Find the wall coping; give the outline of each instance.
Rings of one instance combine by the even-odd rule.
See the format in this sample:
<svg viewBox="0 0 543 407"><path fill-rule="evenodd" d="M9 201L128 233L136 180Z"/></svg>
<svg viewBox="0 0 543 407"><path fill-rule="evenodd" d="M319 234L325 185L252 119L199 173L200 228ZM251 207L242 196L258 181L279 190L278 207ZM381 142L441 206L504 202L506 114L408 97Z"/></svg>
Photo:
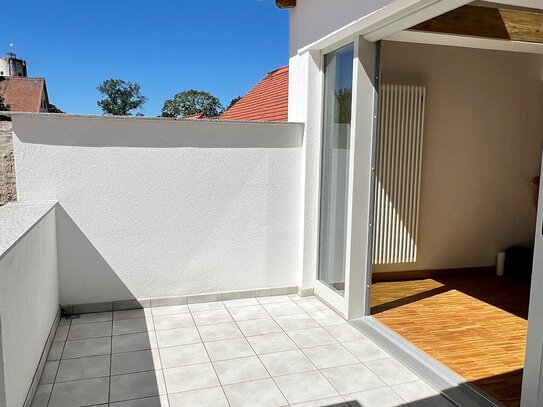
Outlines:
<svg viewBox="0 0 543 407"><path fill-rule="evenodd" d="M19 203L13 202L1 207L0 208L0 260L37 224L54 208L57 202Z"/></svg>

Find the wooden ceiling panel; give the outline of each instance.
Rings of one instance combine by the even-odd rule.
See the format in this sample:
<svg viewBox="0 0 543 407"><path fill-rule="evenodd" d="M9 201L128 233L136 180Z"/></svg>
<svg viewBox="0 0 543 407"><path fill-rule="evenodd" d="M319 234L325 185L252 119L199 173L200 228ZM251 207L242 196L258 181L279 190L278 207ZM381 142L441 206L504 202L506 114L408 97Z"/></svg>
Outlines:
<svg viewBox="0 0 543 407"><path fill-rule="evenodd" d="M282 8L294 8L296 5L296 0L276 0L276 3L277 7Z"/></svg>
<svg viewBox="0 0 543 407"><path fill-rule="evenodd" d="M474 6L464 6L412 27L412 30L451 34L527 42L543 43L543 14L539 13L504 9Z"/></svg>

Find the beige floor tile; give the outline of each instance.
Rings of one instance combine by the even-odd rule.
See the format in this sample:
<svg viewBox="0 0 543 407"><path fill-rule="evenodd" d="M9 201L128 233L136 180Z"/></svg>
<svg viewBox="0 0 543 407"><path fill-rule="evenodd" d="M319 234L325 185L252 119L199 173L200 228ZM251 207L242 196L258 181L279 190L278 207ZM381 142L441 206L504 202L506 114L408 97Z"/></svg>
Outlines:
<svg viewBox="0 0 543 407"><path fill-rule="evenodd" d="M320 369L358 363L358 359L340 344L334 344L332 345L328 345L302 349L303 351L310 360Z"/></svg>
<svg viewBox="0 0 543 407"><path fill-rule="evenodd" d="M203 341L206 342L220 340L239 338L243 337L243 334L238 327L236 323L232 322L224 323L210 325L202 325L198 326L198 330L200 334Z"/></svg>
<svg viewBox="0 0 543 407"><path fill-rule="evenodd" d="M205 346L212 361L224 360L255 355L251 347L245 338L239 338L237 339L233 339L210 342L206 342Z"/></svg>
<svg viewBox="0 0 543 407"><path fill-rule="evenodd" d="M111 338L105 337L101 338L96 338L68 341L65 343L64 350L62 354L62 359L85 357L89 356L108 355L111 353Z"/></svg>
<svg viewBox="0 0 543 407"><path fill-rule="evenodd" d="M304 313L304 314L287 315L285 316L275 317L275 321L280 325L283 330L288 331L302 329L307 329L316 328L320 325L312 318L308 315Z"/></svg>
<svg viewBox="0 0 543 407"><path fill-rule="evenodd" d="M338 393L324 377L322 374L317 371L310 371L312 372L307 372L277 377L274 379L277 385L290 404L300 403L338 396Z"/></svg>
<svg viewBox="0 0 543 407"><path fill-rule="evenodd" d="M151 308L151 311L154 317L155 316L173 315L178 314L189 313L190 311L187 305L173 305L171 306L155 307Z"/></svg>
<svg viewBox="0 0 543 407"><path fill-rule="evenodd" d="M103 377L109 376L110 372L110 355L102 355L100 356L95 356L72 359L65 359L61 360L56 377L56 382L63 382L84 379Z"/></svg>
<svg viewBox="0 0 543 407"><path fill-rule="evenodd" d="M232 359L215 362L213 364L220 381L223 386L225 385L261 379L268 378L269 375L257 356L252 356L250 357Z"/></svg>
<svg viewBox="0 0 543 407"><path fill-rule="evenodd" d="M156 332L156 336L159 348L165 347L184 345L189 344L200 343L201 339L196 327L190 327L184 328L159 331Z"/></svg>
<svg viewBox="0 0 543 407"><path fill-rule="evenodd" d="M112 352L115 353L128 352L135 351L152 349L157 348L157 342L155 332L141 332L141 333L121 335L112 337Z"/></svg>
<svg viewBox="0 0 543 407"><path fill-rule="evenodd" d="M166 315L154 316L154 325L156 331L189 327L194 326L194 322L190 313L184 313L182 314Z"/></svg>
<svg viewBox="0 0 543 407"><path fill-rule="evenodd" d="M87 379L68 382L56 383L53 387L48 407L75 407L97 405L107 403L108 399L109 382L109 378L95 378L93 379Z"/></svg>
<svg viewBox="0 0 543 407"><path fill-rule="evenodd" d="M94 338L101 337L110 337L112 334L112 323L109 321L105 322L100 322L85 324L80 324L78 325L72 324L69 331L68 336L68 340L73 340Z"/></svg>
<svg viewBox="0 0 543 407"><path fill-rule="evenodd" d="M382 359L365 362L363 363L389 386L416 381L420 378L399 362L392 358L385 358L387 359Z"/></svg>
<svg viewBox="0 0 543 407"><path fill-rule="evenodd" d="M121 335L138 333L143 332L149 332L154 331L153 321L152 317L147 317L145 318L135 318L119 320L115 320L113 323L113 335Z"/></svg>
<svg viewBox="0 0 543 407"><path fill-rule="evenodd" d="M304 330L289 331L288 334L291 339L295 342L298 347L303 348L326 345L334 344L338 342L327 332L322 328L318 327L320 328L315 328Z"/></svg>
<svg viewBox="0 0 543 407"><path fill-rule="evenodd" d="M269 372L273 376L278 376L309 371L316 370L315 366L311 362L300 350L294 350L290 351L280 352L261 355L260 358Z"/></svg>
<svg viewBox="0 0 543 407"><path fill-rule="evenodd" d="M168 392L169 393L177 393L187 391L219 386L220 384L214 369L211 363L201 364L164 369L164 375Z"/></svg>
<svg viewBox="0 0 543 407"><path fill-rule="evenodd" d="M192 314L196 325L205 325L232 322L233 320L228 311L224 308L220 309L206 311L194 312Z"/></svg>
<svg viewBox="0 0 543 407"><path fill-rule="evenodd" d="M272 379L261 380L248 382L224 386L224 390L231 407L279 407L289 405L275 384Z"/></svg>
<svg viewBox="0 0 543 407"><path fill-rule="evenodd" d="M358 392L386 386L384 382L377 377L374 373L361 363L358 364L345 366L339 366L321 370L321 372L335 388L340 394L346 394Z"/></svg>
<svg viewBox="0 0 543 407"><path fill-rule="evenodd" d="M124 353L113 353L111 361L111 374L116 375L133 373L158 370L162 367L159 354L158 349L150 349Z"/></svg>
<svg viewBox="0 0 543 407"><path fill-rule="evenodd" d="M161 395L165 395L166 391L162 371L158 370L156 371L141 372L115 376L111 376L110 401L113 402L134 399Z"/></svg>
<svg viewBox="0 0 543 407"><path fill-rule="evenodd" d="M203 363L210 361L207 352L202 343L184 345L172 347L160 348L160 353L163 369L187 365Z"/></svg>
<svg viewBox="0 0 543 407"><path fill-rule="evenodd" d="M281 328L274 320L270 318L253 320L243 321L239 321L237 324L245 336L250 336L266 334L282 332Z"/></svg>
<svg viewBox="0 0 543 407"><path fill-rule="evenodd" d="M284 315L306 314L293 300L288 302L263 304L263 306L268 313L273 317L286 316Z"/></svg>
<svg viewBox="0 0 543 407"><path fill-rule="evenodd" d="M262 306L257 304L258 305L254 305L241 307L230 308L229 311L231 315L235 321L240 321L258 319L269 318L269 314L266 311Z"/></svg>
<svg viewBox="0 0 543 407"><path fill-rule="evenodd" d="M254 350L257 354L262 354L278 352L292 350L297 349L296 344L284 333L273 333L275 334L260 335L246 338Z"/></svg>
<svg viewBox="0 0 543 407"><path fill-rule="evenodd" d="M365 407L407 407L407 403L391 389L387 387L383 387L347 395L344 396L345 400L349 402L353 405L359 405ZM353 402L357 402L359 404L354 404Z"/></svg>
<svg viewBox="0 0 543 407"><path fill-rule="evenodd" d="M213 388L202 389L179 393L171 394L169 395L170 403L170 407L230 407L222 388L220 387L211 387Z"/></svg>

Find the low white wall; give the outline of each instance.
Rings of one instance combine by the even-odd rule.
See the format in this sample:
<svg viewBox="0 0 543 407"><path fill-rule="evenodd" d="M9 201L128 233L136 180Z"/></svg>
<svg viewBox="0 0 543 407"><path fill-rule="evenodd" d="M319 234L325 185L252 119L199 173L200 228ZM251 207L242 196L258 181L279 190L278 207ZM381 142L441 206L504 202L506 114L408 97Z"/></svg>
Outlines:
<svg viewBox="0 0 543 407"><path fill-rule="evenodd" d="M5 397L4 401L0 384L0 406L19 407L23 405L31 384L59 307L55 213L52 205L31 205L9 204L0 209L0 362L3 357L3 367L0 363L0 380L4 375Z"/></svg>
<svg viewBox="0 0 543 407"><path fill-rule="evenodd" d="M375 266L375 271L425 270L495 265L496 252L515 244L533 240L535 224L534 188L530 184L532 177L539 175L543 140L543 56L516 53L401 43L384 42L382 48L382 83L426 85L427 91L419 226L418 259L414 264Z"/></svg>
<svg viewBox="0 0 543 407"><path fill-rule="evenodd" d="M298 283L300 243L300 205L302 125L120 118L23 115L14 117L14 143L19 201L58 200L61 207L58 211L58 242L61 304L74 304L294 285Z"/></svg>

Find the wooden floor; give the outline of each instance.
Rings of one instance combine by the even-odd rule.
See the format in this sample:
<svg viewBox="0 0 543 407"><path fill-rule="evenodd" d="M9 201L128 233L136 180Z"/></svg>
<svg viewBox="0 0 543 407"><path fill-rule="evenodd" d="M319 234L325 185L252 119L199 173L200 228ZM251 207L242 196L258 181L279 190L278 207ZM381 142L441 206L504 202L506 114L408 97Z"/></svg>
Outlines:
<svg viewBox="0 0 543 407"><path fill-rule="evenodd" d="M414 281L376 283L372 285L372 313L377 319L493 397L507 406L519 406L524 358L529 297L529 283L508 279L490 274L482 275L437 278Z"/></svg>

